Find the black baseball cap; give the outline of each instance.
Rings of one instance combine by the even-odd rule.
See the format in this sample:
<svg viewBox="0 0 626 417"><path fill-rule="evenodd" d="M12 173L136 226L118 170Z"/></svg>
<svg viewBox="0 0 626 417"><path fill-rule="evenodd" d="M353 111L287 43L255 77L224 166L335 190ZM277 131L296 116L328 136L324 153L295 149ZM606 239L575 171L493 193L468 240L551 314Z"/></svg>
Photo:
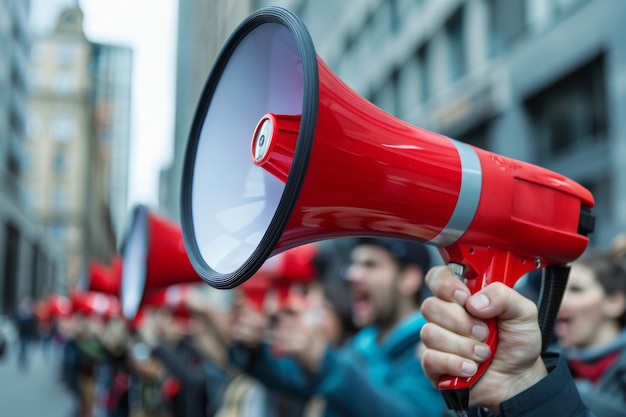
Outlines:
<svg viewBox="0 0 626 417"><path fill-rule="evenodd" d="M359 238L356 243L356 246L367 245L371 245L378 246L388 251L394 259L396 259L402 266L413 265L419 265L424 273L430 269L431 265L431 258L428 249L425 244L416 241L392 238Z"/></svg>

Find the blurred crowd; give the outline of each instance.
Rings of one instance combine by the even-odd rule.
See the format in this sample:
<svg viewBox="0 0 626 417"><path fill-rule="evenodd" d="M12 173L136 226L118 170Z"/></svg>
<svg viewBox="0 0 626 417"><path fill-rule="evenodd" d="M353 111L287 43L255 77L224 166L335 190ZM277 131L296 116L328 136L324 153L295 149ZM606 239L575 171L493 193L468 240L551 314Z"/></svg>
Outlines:
<svg viewBox="0 0 626 417"><path fill-rule="evenodd" d="M180 284L146 293L136 317L124 317L117 298L78 290L66 296L52 295L40 300L23 299L12 316L19 336L19 365L29 367L29 351L35 343L45 350L54 345L63 352L58 367L59 379L77 399L76 417L188 417L267 416L271 417L360 416L451 416L439 392L422 370L420 333L426 321L419 308L429 294L424 277L436 262L428 248L415 242L378 238L354 239L344 267L329 271L333 254L313 246L315 255L306 257L306 268L279 278L262 271L237 288L227 308L217 307L207 300L204 283ZM555 325L550 349L563 353L583 401L598 417L623 415L626 405L626 234L617 236L610 247L590 250L573 263ZM519 291L537 302L540 279L525 279Z"/></svg>

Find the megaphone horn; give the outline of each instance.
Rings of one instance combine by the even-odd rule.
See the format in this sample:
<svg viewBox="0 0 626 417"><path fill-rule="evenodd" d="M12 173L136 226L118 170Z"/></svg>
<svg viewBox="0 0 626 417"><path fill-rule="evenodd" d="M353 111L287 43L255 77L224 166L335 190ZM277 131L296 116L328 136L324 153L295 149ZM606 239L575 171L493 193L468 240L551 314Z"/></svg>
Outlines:
<svg viewBox="0 0 626 417"><path fill-rule="evenodd" d="M134 208L128 233L125 239L121 253L123 257L122 266L121 291L120 296L123 314L127 318L133 318L137 313L145 293L178 284L198 282L203 282L191 264L186 251L180 226L171 220L150 210L145 206L139 205Z"/></svg>
<svg viewBox="0 0 626 417"><path fill-rule="evenodd" d="M91 261L89 265L89 282L86 291L91 292L98 292L117 297L120 297L121 275L121 257L117 256L113 256L110 267L96 260Z"/></svg>
<svg viewBox="0 0 626 417"><path fill-rule="evenodd" d="M206 282L217 288L234 288L253 276L266 259L293 247L324 239L361 236L411 239L436 246L447 263L453 264L474 292L496 279L512 286L525 272L555 264L564 264L579 257L590 242L586 235L593 230L593 195L582 186L558 173L478 148L402 121L374 106L343 83L317 55L307 28L294 14L277 6L257 10L241 23L228 40L217 59L200 98L190 134L184 162L181 201L181 225L191 263ZM490 364L487 360L473 377L464 380L443 378L440 384L446 398L455 398L453 408L461 408L470 388ZM496 351L497 335L494 321L489 333L491 353Z"/></svg>

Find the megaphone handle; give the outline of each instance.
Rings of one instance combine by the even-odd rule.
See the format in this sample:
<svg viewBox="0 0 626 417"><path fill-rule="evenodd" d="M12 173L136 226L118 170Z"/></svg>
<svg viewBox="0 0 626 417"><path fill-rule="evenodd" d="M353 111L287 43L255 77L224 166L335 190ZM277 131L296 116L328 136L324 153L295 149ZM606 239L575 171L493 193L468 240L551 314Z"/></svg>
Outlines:
<svg viewBox="0 0 626 417"><path fill-rule="evenodd" d="M468 256L464 259L456 259L450 258L449 265L463 266L463 271L454 271L464 279L471 293L474 294L493 282L502 282L512 288L518 279L524 274L540 266L509 251L501 251L494 248L479 248L462 245L455 245L455 248L449 248L448 254L454 256ZM458 410L466 410L469 406L469 390L482 376L490 365L496 350L498 339L497 322L495 318L485 321L488 327L488 336L485 342L490 348L491 352L489 358L480 364L475 374L469 377L442 376L437 384L449 409ZM471 264L471 268L464 267Z"/></svg>
<svg viewBox="0 0 626 417"><path fill-rule="evenodd" d="M497 343L497 324L495 319L485 321L489 330L489 335L485 343L489 345L491 352L489 358L480 364L475 374L470 377L461 377L445 376L441 377L438 383L438 387L442 394L449 409L458 410L466 410L469 406L469 390L482 376L489 366L493 357Z"/></svg>

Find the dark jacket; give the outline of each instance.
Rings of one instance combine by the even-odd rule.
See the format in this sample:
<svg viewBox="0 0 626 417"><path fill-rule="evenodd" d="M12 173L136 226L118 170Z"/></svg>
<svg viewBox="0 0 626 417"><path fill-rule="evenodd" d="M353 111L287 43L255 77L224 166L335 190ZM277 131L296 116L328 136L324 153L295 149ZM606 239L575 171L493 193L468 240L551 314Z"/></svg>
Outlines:
<svg viewBox="0 0 626 417"><path fill-rule="evenodd" d="M549 372L548 376L530 388L502 403L500 416L505 417L594 417L593 413L583 404L575 384L565 360L557 354L548 353L543 356L545 364ZM485 417L494 415L487 410L481 409L471 409L469 415L473 417Z"/></svg>
<svg viewBox="0 0 626 417"><path fill-rule="evenodd" d="M175 378L180 384L180 391L173 400L172 406L174 415L178 417L207 417L208 413L209 401L207 389L207 378L203 368L201 359L199 355L187 341L183 341L174 347L158 346L153 350L152 355L163 363L169 375Z"/></svg>
<svg viewBox="0 0 626 417"><path fill-rule="evenodd" d="M616 340L605 346L591 350L579 351L565 351L564 353L569 363L576 358L591 362L593 362L616 352L619 356L601 375L597 381L593 382L574 374L575 381L583 402L599 417L621 417L626 415L626 330Z"/></svg>

